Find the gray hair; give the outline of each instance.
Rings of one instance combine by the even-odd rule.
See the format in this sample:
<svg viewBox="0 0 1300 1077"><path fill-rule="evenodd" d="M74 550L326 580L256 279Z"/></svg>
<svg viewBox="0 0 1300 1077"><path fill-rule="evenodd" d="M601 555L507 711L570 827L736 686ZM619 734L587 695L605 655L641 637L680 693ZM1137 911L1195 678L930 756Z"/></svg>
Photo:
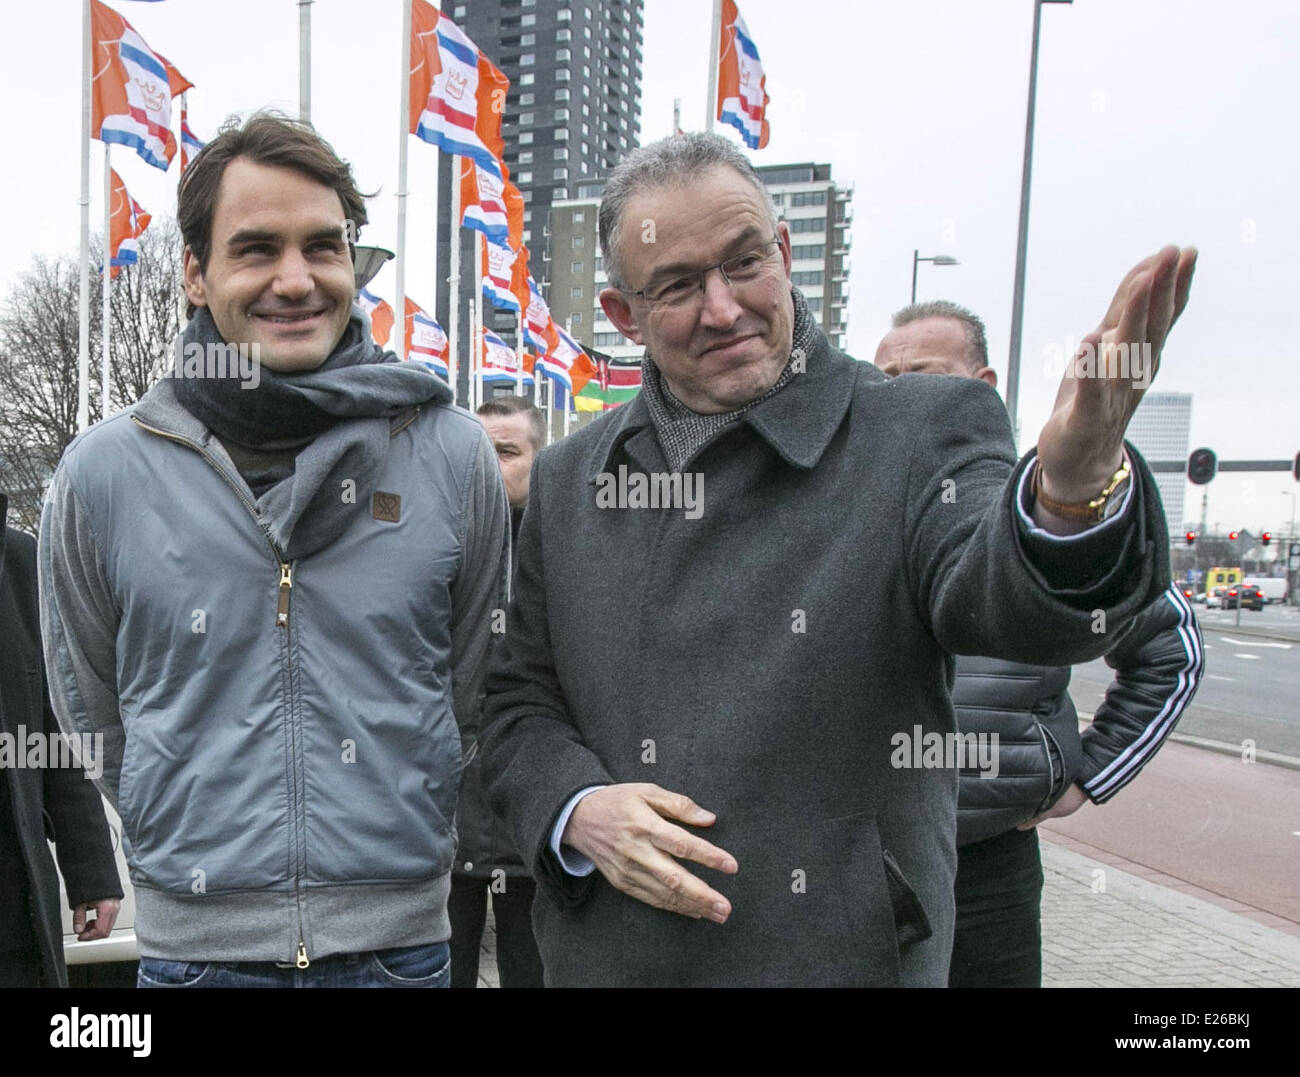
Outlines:
<svg viewBox="0 0 1300 1077"><path fill-rule="evenodd" d="M966 308L946 300L934 300L906 306L892 316L892 328L899 328L912 322L930 318L951 318L963 324L967 338L967 360L974 373L988 366L988 349L984 324L978 316Z"/></svg>
<svg viewBox="0 0 1300 1077"><path fill-rule="evenodd" d="M598 217L599 240L609 281L616 287L626 284L617 254L622 228L622 217L629 199L636 194L669 186L686 186L689 180L720 166L730 168L751 183L761 195L770 216L774 232L779 216L771 195L761 177L747 157L730 141L719 134L692 132L668 137L630 151L613 170L604 184Z"/></svg>

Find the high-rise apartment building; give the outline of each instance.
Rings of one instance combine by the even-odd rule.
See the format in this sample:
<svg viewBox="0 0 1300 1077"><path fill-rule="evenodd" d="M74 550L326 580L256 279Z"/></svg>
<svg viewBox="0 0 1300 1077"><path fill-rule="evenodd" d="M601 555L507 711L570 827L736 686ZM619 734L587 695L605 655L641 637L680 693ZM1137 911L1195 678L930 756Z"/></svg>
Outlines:
<svg viewBox="0 0 1300 1077"><path fill-rule="evenodd" d="M852 187L839 187L832 181L830 164L803 164L763 166L757 169L772 196L778 210L790 227L792 250L792 278L807 300L811 313L818 318L832 345L842 350L847 327L849 263Z"/></svg>
<svg viewBox="0 0 1300 1077"><path fill-rule="evenodd" d="M553 267L579 261L589 265L598 252L593 240L581 259L572 258L572 248L554 250L545 229L552 203L572 199L582 178L605 175L626 151L639 143L644 0L475 0L463 3L445 2L441 7L511 80L503 125L506 164L525 201L524 242L529 249L531 271L549 298L559 285L551 284ZM461 243L458 338L463 399L472 302L479 285L473 274L475 232L451 227L452 160L439 153L438 290L436 317L445 328L450 324L452 304L448 284L452 236ZM509 342L516 343L516 315L487 306L483 322ZM579 326L579 335L588 338L590 326Z"/></svg>
<svg viewBox="0 0 1300 1077"><path fill-rule="evenodd" d="M1125 436L1148 461L1186 461L1189 452L1190 419L1192 395L1179 393L1147 393L1134 413ZM1187 482L1185 471L1176 472L1158 472L1154 475L1165 510L1167 524L1171 533L1180 532L1188 521L1184 518L1184 499Z"/></svg>

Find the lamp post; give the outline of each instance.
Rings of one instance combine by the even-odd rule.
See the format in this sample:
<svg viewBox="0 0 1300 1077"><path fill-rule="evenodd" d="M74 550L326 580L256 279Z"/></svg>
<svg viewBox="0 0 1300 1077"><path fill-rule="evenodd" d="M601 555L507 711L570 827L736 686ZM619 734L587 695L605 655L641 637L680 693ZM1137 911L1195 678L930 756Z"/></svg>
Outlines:
<svg viewBox="0 0 1300 1077"><path fill-rule="evenodd" d="M912 276L911 303L915 305L916 299L918 266L920 262L929 262L936 265L949 266L960 264L956 258L948 255L940 255L929 257L919 257L919 250L914 249L914 254Z"/></svg>
<svg viewBox="0 0 1300 1077"><path fill-rule="evenodd" d="M1029 200L1035 109L1037 65L1041 15L1041 6L1045 3L1071 3L1073 0L1035 0L1025 140L1023 162L1017 252L1014 282L1013 307L1010 334L1010 349L1005 399L1013 430L1013 438L1018 438L1018 394L1029 213Z"/></svg>
<svg viewBox="0 0 1300 1077"><path fill-rule="evenodd" d="M1287 535L1286 568L1286 574L1288 595L1287 604L1294 606L1300 605L1300 598L1296 594L1295 586L1297 575L1291 564L1291 554L1297 543L1296 524L1296 516L1297 496L1295 492L1281 491L1280 495L1284 497L1289 496L1292 500L1292 510L1290 527Z"/></svg>

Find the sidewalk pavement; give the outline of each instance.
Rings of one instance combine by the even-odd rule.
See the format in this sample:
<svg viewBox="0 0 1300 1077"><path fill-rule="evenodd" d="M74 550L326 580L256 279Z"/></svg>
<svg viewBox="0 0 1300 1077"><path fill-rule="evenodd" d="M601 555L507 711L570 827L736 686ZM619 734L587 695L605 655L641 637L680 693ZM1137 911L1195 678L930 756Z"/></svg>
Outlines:
<svg viewBox="0 0 1300 1077"><path fill-rule="evenodd" d="M1043 987L1300 987L1300 924L1294 933L1270 927L1196 895L1194 887L1174 889L1081 854L1064 838L1040 830L1044 879L1042 909ZM499 987L495 956L496 930L489 910L480 960L479 987Z"/></svg>

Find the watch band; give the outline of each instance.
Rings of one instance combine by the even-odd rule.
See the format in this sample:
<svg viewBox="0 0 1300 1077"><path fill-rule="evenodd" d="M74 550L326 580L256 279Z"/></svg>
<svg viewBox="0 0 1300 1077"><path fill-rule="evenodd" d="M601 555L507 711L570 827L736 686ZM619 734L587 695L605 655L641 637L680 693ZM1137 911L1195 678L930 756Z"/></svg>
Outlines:
<svg viewBox="0 0 1300 1077"><path fill-rule="evenodd" d="M1031 491L1035 501L1056 516L1073 521L1092 524L1100 523L1115 511L1120 501L1115 495L1124 491L1131 480L1132 466L1126 449L1121 466L1112 476L1098 496L1086 502L1065 503L1049 497L1042 489L1041 470L1036 459Z"/></svg>

